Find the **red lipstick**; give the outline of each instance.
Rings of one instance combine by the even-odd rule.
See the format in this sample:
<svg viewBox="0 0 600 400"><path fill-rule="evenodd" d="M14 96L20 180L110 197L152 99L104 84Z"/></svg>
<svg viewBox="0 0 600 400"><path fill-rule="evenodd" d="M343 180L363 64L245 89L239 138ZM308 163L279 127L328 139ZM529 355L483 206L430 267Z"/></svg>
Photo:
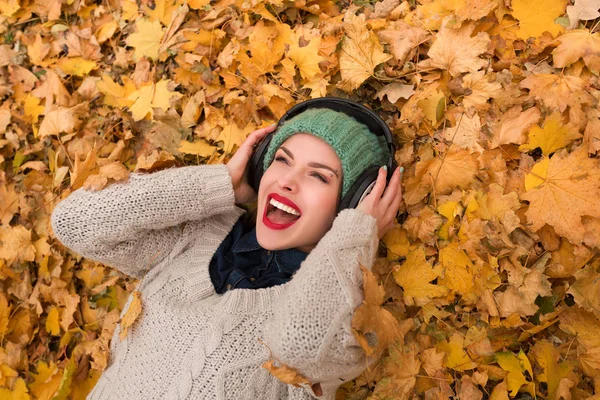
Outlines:
<svg viewBox="0 0 600 400"><path fill-rule="evenodd" d="M284 224L280 224L274 223L268 220L267 215L267 210L268 210L271 198L296 210L301 214L301 212L297 205L290 200L275 193L272 193L267 196L266 202L264 207L264 211L262 220L265 226L271 229L276 230L282 230L287 228L291 226L296 223L298 219L288 223Z"/></svg>

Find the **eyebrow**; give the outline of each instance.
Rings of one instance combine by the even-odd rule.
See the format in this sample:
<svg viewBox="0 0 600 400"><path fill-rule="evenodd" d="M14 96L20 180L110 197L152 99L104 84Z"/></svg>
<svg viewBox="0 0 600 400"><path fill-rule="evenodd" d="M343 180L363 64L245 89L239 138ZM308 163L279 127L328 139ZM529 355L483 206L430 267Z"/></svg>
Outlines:
<svg viewBox="0 0 600 400"><path fill-rule="evenodd" d="M328 166L327 165L316 162L309 162L308 165L309 167L326 169L334 173L337 178L339 179L339 175L338 175L337 171ZM293 161L295 159L294 158L292 154L288 149L283 146L280 146L280 149L286 153Z"/></svg>

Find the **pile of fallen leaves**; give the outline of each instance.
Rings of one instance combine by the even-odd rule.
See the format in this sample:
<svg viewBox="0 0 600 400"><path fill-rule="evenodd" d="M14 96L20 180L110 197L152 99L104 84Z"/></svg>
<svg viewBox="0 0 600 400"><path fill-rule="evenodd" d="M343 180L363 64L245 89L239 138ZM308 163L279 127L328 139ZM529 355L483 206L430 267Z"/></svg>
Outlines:
<svg viewBox="0 0 600 400"><path fill-rule="evenodd" d="M372 273L365 272L365 301L352 320L356 336L373 361L363 375L339 389L339 399L535 398L568 399L600 398L600 121L599 100L600 44L598 0L385 0L373 3L319 0L107 0L91 3L78 0L1 0L0 4L0 399L80 399L91 390L107 363L109 342L125 302L137 283L107 267L70 253L53 237L48 218L57 202L81 186L97 191L112 182L126 180L130 171L149 171L190 164L226 162L251 130L273 123L298 101L328 95L351 98L369 105L389 123L400 146L395 158L405 169L403 214L396 229L387 235Z"/></svg>

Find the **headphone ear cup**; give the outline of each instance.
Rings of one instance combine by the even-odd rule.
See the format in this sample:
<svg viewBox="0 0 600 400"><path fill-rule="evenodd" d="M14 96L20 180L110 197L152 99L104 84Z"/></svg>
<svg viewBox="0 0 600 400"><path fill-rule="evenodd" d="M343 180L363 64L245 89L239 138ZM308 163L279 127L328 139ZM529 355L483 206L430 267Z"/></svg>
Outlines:
<svg viewBox="0 0 600 400"><path fill-rule="evenodd" d="M338 213L342 210L348 208L356 208L360 201L370 193L376 181L380 167L377 165L370 167L365 171L361 175L342 199L338 207Z"/></svg>
<svg viewBox="0 0 600 400"><path fill-rule="evenodd" d="M249 185L253 188L256 193L258 193L259 186L264 172L264 158L267 152L270 143L272 139L275 132L272 132L265 136L254 151L248 164L248 181Z"/></svg>

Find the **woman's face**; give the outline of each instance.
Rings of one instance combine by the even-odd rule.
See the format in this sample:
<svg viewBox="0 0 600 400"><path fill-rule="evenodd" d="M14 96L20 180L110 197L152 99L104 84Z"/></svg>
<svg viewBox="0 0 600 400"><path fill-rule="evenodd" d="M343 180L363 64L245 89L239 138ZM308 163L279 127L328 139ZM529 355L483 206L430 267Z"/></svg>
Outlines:
<svg viewBox="0 0 600 400"><path fill-rule="evenodd" d="M273 162L264 173L259 186L256 226L258 244L268 250L277 250L295 248L309 253L330 228L336 215L337 205L340 199L342 184L341 162L334 149L322 139L310 134L298 133L287 139L277 150ZM277 209L271 202L272 197L276 204L286 204L285 208L292 213Z"/></svg>

